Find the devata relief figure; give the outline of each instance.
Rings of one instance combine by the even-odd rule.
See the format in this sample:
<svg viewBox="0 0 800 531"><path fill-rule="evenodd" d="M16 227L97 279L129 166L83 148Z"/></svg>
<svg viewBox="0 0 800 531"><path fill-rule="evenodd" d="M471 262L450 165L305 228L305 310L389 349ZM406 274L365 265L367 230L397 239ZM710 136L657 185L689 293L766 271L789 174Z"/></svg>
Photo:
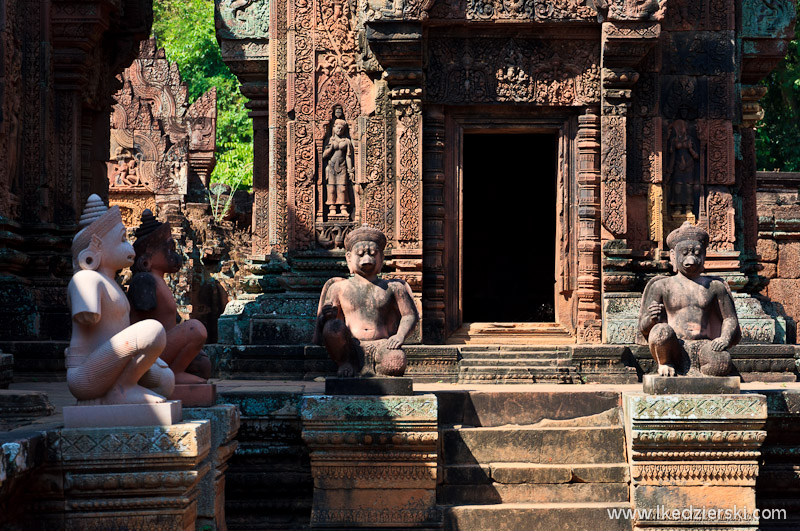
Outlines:
<svg viewBox="0 0 800 531"><path fill-rule="evenodd" d="M126 239L126 231L117 205L108 209L97 195L90 195L80 222L81 229L73 240L72 251L74 274L68 286L68 293L72 319L72 333L70 345L66 350L67 380L70 391L78 400L79 405L155 403L163 402L172 392L174 385L174 374L159 358L167 340L164 328L158 321L150 319L131 325L129 318L130 307L124 292L115 280L116 272L134 263L134 249Z"/></svg>
<svg viewBox="0 0 800 531"><path fill-rule="evenodd" d="M697 375L698 366L702 374L710 376L726 376L730 370L730 355L726 350L740 342L741 333L732 295L725 281L717 277L702 275L709 236L703 228L685 222L681 227L671 232L667 238L672 266L677 273L672 276L660 276L652 279L645 288L640 312L639 323L640 330L649 343L651 354L658 364L658 374L662 376L673 376L679 374Z"/></svg>
<svg viewBox="0 0 800 531"><path fill-rule="evenodd" d="M154 319L161 323L166 331L166 345L161 356L175 374L176 384L206 383L206 379L186 372L187 368L200 353L207 337L206 327L194 318L177 325L177 305L172 292L164 280L164 274L178 272L182 264L182 258L176 251L169 223L158 222L150 210L146 209L142 215L141 224L136 231L136 240L133 247L136 255L132 270L133 274L128 292L128 296L132 306L131 319L136 322L148 319Z"/></svg>
<svg viewBox="0 0 800 531"><path fill-rule="evenodd" d="M350 203L348 192L348 181L354 177L353 154L353 146L347 132L348 128L347 122L341 118L335 118L331 135L323 152L323 160L328 160L325 168L326 190L327 195L326 204L329 208L329 215L348 215L347 207ZM337 115L341 115L340 111Z"/></svg>
<svg viewBox="0 0 800 531"><path fill-rule="evenodd" d="M667 174L671 180L671 187L672 195L669 201L675 211L682 214L691 213L693 209L698 181L696 174L695 162L699 157L688 128L688 124L683 120L676 120L671 127L671 132L668 143L668 157Z"/></svg>
<svg viewBox="0 0 800 531"><path fill-rule="evenodd" d="M338 376L371 375L403 376L406 366L406 357L401 347L406 338L418 321L418 315L410 287L404 280L386 280L377 278L383 263L386 238L381 231L364 225L348 234L345 239L346 259L351 274L349 278L332 278L323 287L319 304L314 342L326 346L329 356L339 365Z"/></svg>

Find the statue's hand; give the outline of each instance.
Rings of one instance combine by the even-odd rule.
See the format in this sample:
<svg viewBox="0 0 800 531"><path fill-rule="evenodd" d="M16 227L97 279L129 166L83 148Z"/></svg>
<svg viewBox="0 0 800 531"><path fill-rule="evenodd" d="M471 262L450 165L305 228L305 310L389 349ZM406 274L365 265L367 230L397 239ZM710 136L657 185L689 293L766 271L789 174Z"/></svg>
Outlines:
<svg viewBox="0 0 800 531"><path fill-rule="evenodd" d="M648 306L647 313L651 320L655 322L660 322L662 314L664 310L664 305L657 302L653 302Z"/></svg>
<svg viewBox="0 0 800 531"><path fill-rule="evenodd" d="M728 342L727 342L721 338L717 338L711 341L711 346L712 350L717 351L721 351L725 350L728 346Z"/></svg>
<svg viewBox="0 0 800 531"><path fill-rule="evenodd" d="M387 340L387 348L392 349L398 349L402 346L404 338L400 334L396 334L392 336Z"/></svg>
<svg viewBox="0 0 800 531"><path fill-rule="evenodd" d="M331 304L327 304L322 307L321 312L322 317L325 321L336 318L338 315L338 308Z"/></svg>

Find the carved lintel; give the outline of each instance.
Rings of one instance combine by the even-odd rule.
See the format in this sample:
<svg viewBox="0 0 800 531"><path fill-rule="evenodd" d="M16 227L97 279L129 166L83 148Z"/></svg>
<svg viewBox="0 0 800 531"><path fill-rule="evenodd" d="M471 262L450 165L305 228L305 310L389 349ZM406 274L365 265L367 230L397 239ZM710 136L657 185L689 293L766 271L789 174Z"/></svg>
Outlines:
<svg viewBox="0 0 800 531"><path fill-rule="evenodd" d="M422 67L423 49L422 29L420 23L406 22L376 22L368 23L366 30L366 37L373 53L385 72L385 78L393 92L398 89L405 88L412 91L422 87L423 81Z"/></svg>
<svg viewBox="0 0 800 531"><path fill-rule="evenodd" d="M768 2L761 0L743 0L741 4L741 13L742 27L739 35L743 43L741 80L743 84L755 85L779 64L788 50L788 43L793 38L796 13L796 6L794 0L777 0Z"/></svg>
<svg viewBox="0 0 800 531"><path fill-rule="evenodd" d="M599 0L597 3L600 14L608 20L619 21L659 21L663 19L665 13L667 0Z"/></svg>

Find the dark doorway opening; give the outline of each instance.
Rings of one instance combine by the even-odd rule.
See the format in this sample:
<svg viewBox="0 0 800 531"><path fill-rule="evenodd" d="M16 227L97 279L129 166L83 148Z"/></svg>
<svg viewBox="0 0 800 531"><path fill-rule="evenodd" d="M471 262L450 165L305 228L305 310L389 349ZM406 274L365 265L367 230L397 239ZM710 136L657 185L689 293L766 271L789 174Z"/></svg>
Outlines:
<svg viewBox="0 0 800 531"><path fill-rule="evenodd" d="M557 180L556 176L557 138L555 134L473 134L464 134L463 155L462 207L462 318L464 322L555 322L554 295Z"/></svg>

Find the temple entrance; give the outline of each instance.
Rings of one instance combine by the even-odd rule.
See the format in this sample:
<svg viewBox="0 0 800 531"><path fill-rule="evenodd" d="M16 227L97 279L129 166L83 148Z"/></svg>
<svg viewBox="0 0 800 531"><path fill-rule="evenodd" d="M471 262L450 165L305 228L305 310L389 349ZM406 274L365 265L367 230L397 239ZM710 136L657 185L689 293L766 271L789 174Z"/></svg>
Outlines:
<svg viewBox="0 0 800 531"><path fill-rule="evenodd" d="M555 321L555 299L557 199L557 135L544 133L500 133L479 130L465 133L463 143L462 190L462 274L462 322L524 323Z"/></svg>
<svg viewBox="0 0 800 531"><path fill-rule="evenodd" d="M566 116L545 110L509 107L453 108L445 112L445 184L444 310L446 323L446 342L453 344L567 344L575 342L577 249L576 243L577 211L575 207L574 143L578 116Z"/></svg>

